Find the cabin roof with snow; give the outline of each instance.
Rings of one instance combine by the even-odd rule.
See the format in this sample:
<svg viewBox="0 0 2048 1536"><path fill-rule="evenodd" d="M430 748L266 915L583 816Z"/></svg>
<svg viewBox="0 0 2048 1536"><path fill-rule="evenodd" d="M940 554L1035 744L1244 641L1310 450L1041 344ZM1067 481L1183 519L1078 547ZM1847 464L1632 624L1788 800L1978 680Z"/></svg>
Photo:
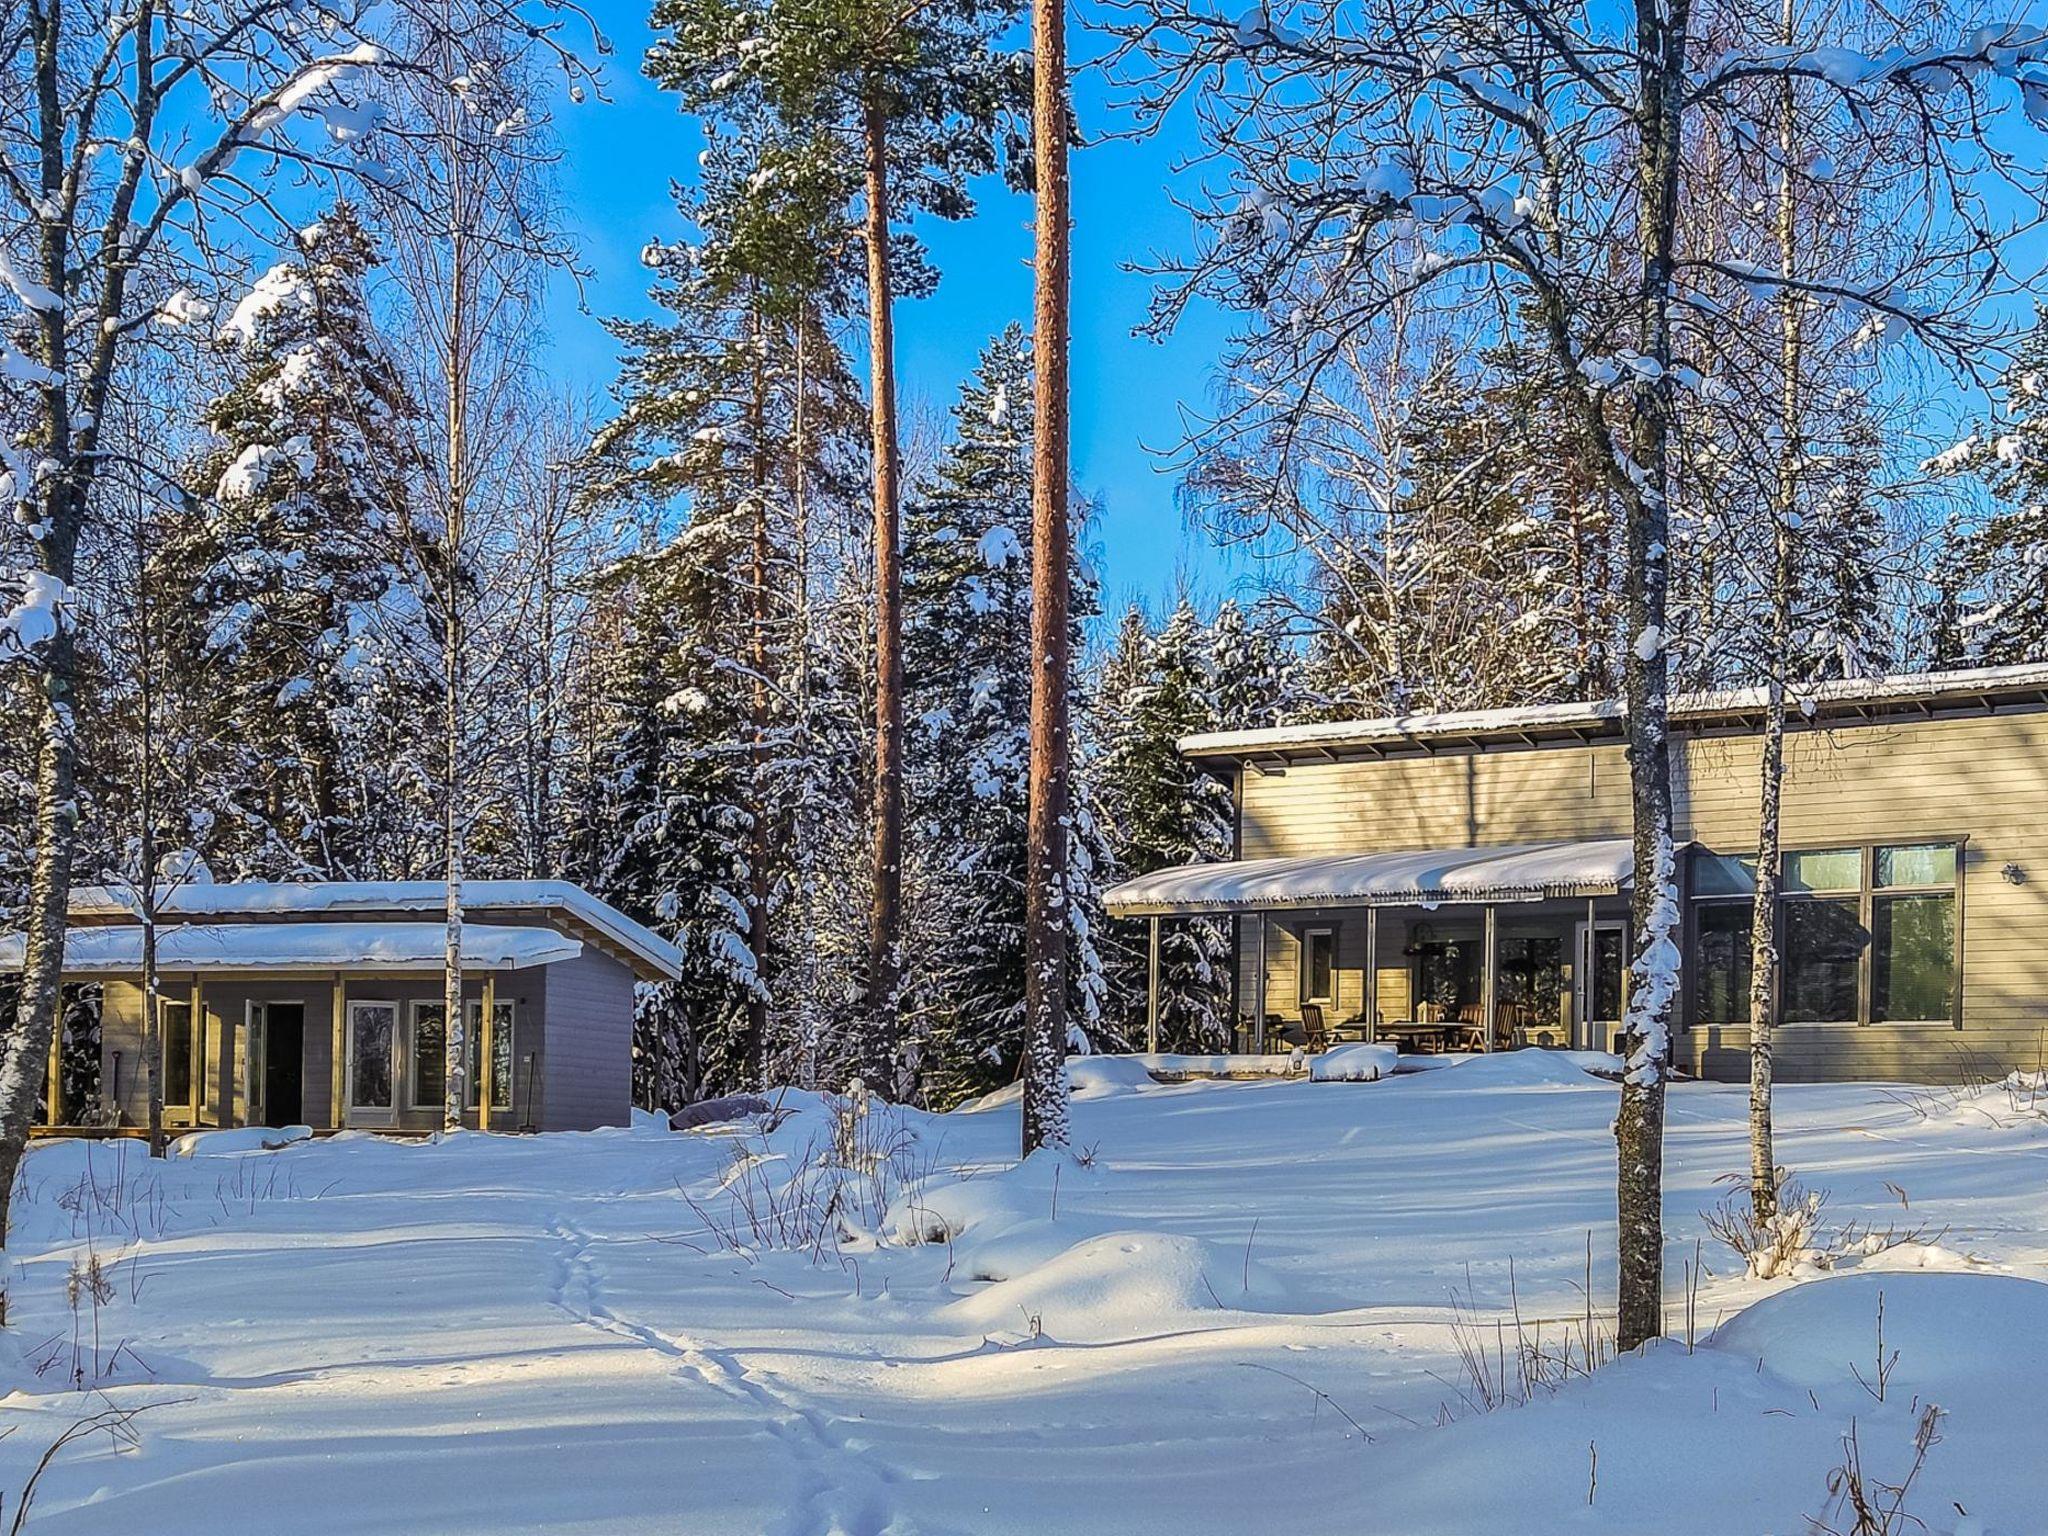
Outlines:
<svg viewBox="0 0 2048 1536"><path fill-rule="evenodd" d="M202 928L214 937L203 941L195 933L175 939L204 963L206 954L247 953L250 959L212 959L212 965L271 966L439 966L443 925L419 917L444 911L446 884L438 881L190 883L179 884L158 898L167 941L182 927ZM682 956L674 945L574 883L541 880L465 880L461 900L473 934L465 937L465 962L482 968L536 965L573 957L586 944L623 962L642 980L676 979L682 972ZM102 886L74 890L70 911L76 929L113 926L134 934L139 905L132 889ZM67 969L78 964L72 955L96 954L116 942L78 935L67 949ZM539 920L551 943L506 918ZM0 965L19 962L0 950ZM285 925L294 938L269 932Z"/></svg>
<svg viewBox="0 0 2048 1536"><path fill-rule="evenodd" d="M1616 740L1625 734L1625 708L1618 699L1431 714L1427 713L1198 734L1180 740L1182 754L1219 772L1241 764L1257 770L1263 762L1360 760L1451 751L1484 751ZM2048 662L2020 665L1830 681L1793 692L1789 697L1795 726L1968 715L2048 708ZM1759 729L1770 704L1766 689L1749 688L1673 695L1668 712L1674 730L1687 734L1743 733Z"/></svg>

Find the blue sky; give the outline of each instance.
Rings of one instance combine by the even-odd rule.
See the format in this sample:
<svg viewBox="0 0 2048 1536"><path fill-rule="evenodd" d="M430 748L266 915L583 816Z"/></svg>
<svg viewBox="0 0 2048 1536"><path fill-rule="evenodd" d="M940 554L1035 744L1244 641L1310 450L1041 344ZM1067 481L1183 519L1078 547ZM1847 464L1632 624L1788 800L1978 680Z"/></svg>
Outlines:
<svg viewBox="0 0 2048 1536"><path fill-rule="evenodd" d="M1208 397L1228 324L1219 314L1198 312L1165 344L1135 337L1152 285L1124 264L1190 243L1189 221L1168 197L1173 157L1189 147L1172 137L1091 144L1073 157L1075 224L1073 458L1076 480L1104 509L1096 537L1100 572L1111 609L1135 597L1156 606L1188 580L1203 597L1221 596L1244 568L1181 518L1164 454L1181 436L1183 406L1199 408ZM667 190L672 177L688 178L700 145L696 123L638 72L648 34L644 0L600 0L594 11L618 50L609 73L609 102L559 108L564 208L594 275L585 293L589 314L578 313L573 293L558 293L551 318L550 366L565 386L601 389L613 378L615 350L598 317L650 313L638 252L649 236L673 236L680 226ZM920 225L943 279L935 297L900 304L898 364L906 399L945 408L986 340L1011 319L1029 323L1031 200L1009 193L994 179L981 189L979 213L970 223ZM1109 127L1101 82L1084 76L1076 94L1086 134ZM1077 34L1071 45L1079 53L1091 40Z"/></svg>

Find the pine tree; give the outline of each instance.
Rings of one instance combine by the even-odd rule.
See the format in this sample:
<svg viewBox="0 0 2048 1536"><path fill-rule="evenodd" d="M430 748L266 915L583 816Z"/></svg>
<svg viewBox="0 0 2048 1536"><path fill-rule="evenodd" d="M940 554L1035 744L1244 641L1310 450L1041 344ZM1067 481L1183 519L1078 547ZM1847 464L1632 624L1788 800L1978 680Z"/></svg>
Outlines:
<svg viewBox="0 0 2048 1536"><path fill-rule="evenodd" d="M625 658L594 663L601 693L607 667L626 669L607 689L652 719L599 707L599 732L616 732L632 773L617 785L582 792L598 825L577 846L598 851L598 889L671 933L697 961L683 981L649 991L644 1026L645 1090L667 1094L765 1082L819 1043L812 1023L785 1024L775 1009L785 957L807 955L821 872L803 862L836 845L823 824L853 802L845 783L813 770L817 732L837 729L849 712L832 708L831 673L814 665L810 624L810 521L824 486L843 476L850 397L843 361L820 325L841 275L826 240L833 213L797 173L808 162L766 123L758 136L714 135L698 186L680 199L700 238L647 249L666 320L613 324L626 349L618 415L595 438L592 497L605 504L659 509L642 550L613 574ZM648 844L609 868L602 852L638 828ZM605 748L598 745L585 772L604 777Z"/></svg>
<svg viewBox="0 0 2048 1536"><path fill-rule="evenodd" d="M665 33L648 52L647 71L703 116L781 133L806 151L791 171L805 186L836 190L845 225L821 249L861 252L864 258L872 448L876 702L868 994L871 1016L870 1074L899 1079L904 710L901 613L900 456L894 364L895 298L928 292L935 279L916 240L897 227L918 212L955 220L971 213L970 178L996 168L1000 118L1016 103L1017 70L994 47L1015 9L964 0L906 8L869 0L659 0L651 22ZM849 216L856 191L862 207L857 237Z"/></svg>
<svg viewBox="0 0 2048 1536"><path fill-rule="evenodd" d="M373 669L375 609L392 585L395 542L406 517L404 426L416 410L376 330L363 289L378 256L353 206L343 202L299 235L300 255L267 271L221 331L242 371L233 388L206 408L204 422L220 441L194 475L205 494L160 555L148 581L189 595L189 619L165 636L186 670L207 675L213 718L201 733L232 748L215 767L220 819L212 857L224 875L269 879L358 873L371 861L367 825L375 810L359 792L351 764L363 715L395 701Z"/></svg>

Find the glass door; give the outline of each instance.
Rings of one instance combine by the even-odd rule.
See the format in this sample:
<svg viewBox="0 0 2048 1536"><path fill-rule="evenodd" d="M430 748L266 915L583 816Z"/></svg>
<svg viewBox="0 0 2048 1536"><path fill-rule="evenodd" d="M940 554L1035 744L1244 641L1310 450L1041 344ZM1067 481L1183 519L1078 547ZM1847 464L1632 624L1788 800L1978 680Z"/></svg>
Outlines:
<svg viewBox="0 0 2048 1536"><path fill-rule="evenodd" d="M395 1048L399 1006L393 1001L351 1001L348 1006L348 1058L349 1112L351 1123L388 1124L395 1118Z"/></svg>
<svg viewBox="0 0 2048 1536"><path fill-rule="evenodd" d="M1626 921L1617 919L1578 922L1575 929L1575 968L1574 987L1576 1048L1592 1050L1609 1050L1622 1019L1625 999L1626 949Z"/></svg>

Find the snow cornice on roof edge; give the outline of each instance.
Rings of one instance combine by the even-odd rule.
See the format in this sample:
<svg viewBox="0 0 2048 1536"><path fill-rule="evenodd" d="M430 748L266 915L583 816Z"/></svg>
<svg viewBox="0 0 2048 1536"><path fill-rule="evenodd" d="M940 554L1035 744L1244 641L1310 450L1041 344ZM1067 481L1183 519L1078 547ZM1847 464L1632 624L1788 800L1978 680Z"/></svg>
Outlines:
<svg viewBox="0 0 2048 1536"><path fill-rule="evenodd" d="M1616 699L1495 709L1322 722L1273 728L1203 733L1180 738L1181 754L1196 759L1330 757L1350 750L1370 755L1411 745L1424 750L1433 743L1547 745L1619 737L1625 722L1625 707ZM1940 714L1987 712L2009 703L2048 707L2048 663L1824 682L1788 694L1793 721L1848 721L1907 713ZM1706 728L1758 718L1770 704L1766 688L1753 688L1673 695L1668 713L1674 728Z"/></svg>

